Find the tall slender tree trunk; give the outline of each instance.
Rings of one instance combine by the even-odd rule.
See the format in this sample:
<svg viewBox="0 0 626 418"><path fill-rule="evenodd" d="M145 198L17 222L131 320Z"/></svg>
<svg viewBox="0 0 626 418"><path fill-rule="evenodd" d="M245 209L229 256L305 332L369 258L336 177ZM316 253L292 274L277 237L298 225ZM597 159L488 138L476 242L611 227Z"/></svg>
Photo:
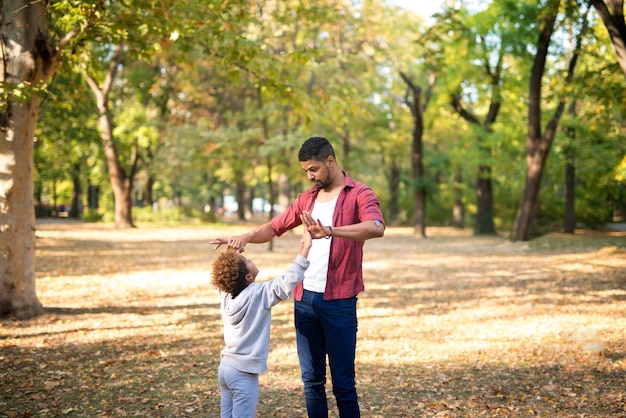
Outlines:
<svg viewBox="0 0 626 418"><path fill-rule="evenodd" d="M567 159L565 171L565 207L564 232L568 234L574 234L576 225L575 208L575 179L576 179L574 159L572 151L568 149L566 152L566 159Z"/></svg>
<svg viewBox="0 0 626 418"><path fill-rule="evenodd" d="M398 220L399 210L399 193L401 178L401 170L400 166L395 159L391 163L390 172L388 181L390 193L389 222L393 223Z"/></svg>
<svg viewBox="0 0 626 418"><path fill-rule="evenodd" d="M351 163L349 156L351 149L350 133L347 128L344 127L344 132L341 137L342 155L342 165L349 174L352 168Z"/></svg>
<svg viewBox="0 0 626 418"><path fill-rule="evenodd" d="M150 174L148 174L145 185L144 186L144 190L142 198L142 205L145 207L152 207L153 201L154 178L155 177Z"/></svg>
<svg viewBox="0 0 626 418"><path fill-rule="evenodd" d="M544 138L541 131L541 97L542 82L549 46L558 11L560 0L551 0L546 7L546 16L541 24L542 29L539 35L538 44L529 84L529 116L527 140L526 171L525 184L519 208L517 213L512 236L512 241L528 241L531 237L532 226L537 208L542 174L545 160L555 133L551 133Z"/></svg>
<svg viewBox="0 0 626 418"><path fill-rule="evenodd" d="M83 213L83 189L81 181L80 172L81 163L75 163L72 172L73 189L74 191L71 205L70 216L79 220Z"/></svg>
<svg viewBox="0 0 626 418"><path fill-rule="evenodd" d="M414 230L414 236L421 238L426 238L426 189L423 183L424 174L423 159L423 144L422 140L423 130L423 119L414 118L414 128L412 134L413 139L411 152L412 172L412 177L415 186L414 195L414 212L413 216Z"/></svg>
<svg viewBox="0 0 626 418"><path fill-rule="evenodd" d="M238 204L237 214L240 221L245 221L246 217L246 206L247 202L246 193L246 185L243 177L244 175L241 170L235 170L235 183L236 181L235 190L235 194L236 200Z"/></svg>
<svg viewBox="0 0 626 418"><path fill-rule="evenodd" d="M571 144L566 146L564 151L566 160L565 171L565 206L564 210L565 214L564 219L564 232L570 234L574 234L576 221L575 214L575 183L576 179L575 160L575 149L573 145L576 138L576 130L571 127L566 131ZM576 118L576 101L571 102L568 112L572 117Z"/></svg>
<svg viewBox="0 0 626 418"><path fill-rule="evenodd" d="M462 172L460 168L458 168L455 173L454 180L454 184L453 191L454 195L453 218L453 225L457 228L461 229L464 228L465 207L463 200L463 176Z"/></svg>
<svg viewBox="0 0 626 418"><path fill-rule="evenodd" d="M99 106L99 124L101 137L104 147L108 170L115 202L114 215L116 228L122 229L134 227L132 216L132 182L128 177L119 160L117 149L113 141L113 127L108 110L108 105L103 106Z"/></svg>
<svg viewBox="0 0 626 418"><path fill-rule="evenodd" d="M539 36L536 55L531 72L529 87L529 107L526 163L527 161L526 178L522 198L517 214L511 238L512 241L527 241L531 239L532 226L539 203L540 186L545 163L554 140L559 122L565 107L565 98L561 99L543 134L541 128L541 102L542 80L550 43L561 1L557 0L550 0L546 6L544 18ZM582 27L576 38L576 45L569 63L566 83L573 79L576 64L581 50L582 38L588 27L587 15L585 13Z"/></svg>
<svg viewBox="0 0 626 418"><path fill-rule="evenodd" d="M477 194L477 206L476 221L474 231L474 235L493 235L496 233L495 228L493 206L492 173L492 166L484 165L479 166L479 171L476 188Z"/></svg>
<svg viewBox="0 0 626 418"><path fill-rule="evenodd" d="M91 184L89 184L87 189L88 191L88 208L92 210L97 210L99 207L99 186Z"/></svg>
<svg viewBox="0 0 626 418"><path fill-rule="evenodd" d="M546 159L547 159L547 153L536 146L528 148L526 157L527 166L525 184L521 201L516 218L514 230L513 241L526 241L530 240L533 223L538 206L538 202L542 175Z"/></svg>
<svg viewBox="0 0 626 418"><path fill-rule="evenodd" d="M115 202L114 215L116 228L121 229L134 227L132 216L132 197L134 172L137 165L137 155L133 159L131 172L127 174L121 164L113 134L113 126L109 106L109 96L120 64L123 51L123 45L116 45L103 86L99 86L93 78L85 73L85 78L96 98L98 114L98 122L101 138L104 148L107 165Z"/></svg>
<svg viewBox="0 0 626 418"><path fill-rule="evenodd" d="M266 160L266 165L268 172L266 182L268 189L269 197L268 201L270 206L268 214L268 219L271 220L274 216L274 207L276 200L276 187L272 179L274 164L271 153L268 153ZM267 116L263 116L262 121L263 136L261 139L261 145L264 145L270 136L269 124ZM263 94L263 90L259 87L257 90L257 96L259 109L263 109L264 105ZM270 240L268 243L268 251L272 252L274 249L274 240Z"/></svg>
<svg viewBox="0 0 626 418"><path fill-rule="evenodd" d="M413 214L414 234L417 238L426 238L426 201L427 195L425 183L425 173L423 163L423 136L424 126L423 115L429 102L435 83L436 78L434 74L430 74L428 87L424 99L421 87L414 84L410 77L401 72L400 74L407 85L407 94L405 98L405 103L411 111L413 118L412 138L411 147L411 160L414 201L414 210Z"/></svg>
<svg viewBox="0 0 626 418"><path fill-rule="evenodd" d="M291 201L291 184L289 178L286 174L282 173L278 175L278 199L277 199L279 211L283 211L287 209Z"/></svg>
<svg viewBox="0 0 626 418"><path fill-rule="evenodd" d="M57 179L53 177L52 182L52 207L53 207L52 211L53 216L59 216L58 204L57 195Z"/></svg>

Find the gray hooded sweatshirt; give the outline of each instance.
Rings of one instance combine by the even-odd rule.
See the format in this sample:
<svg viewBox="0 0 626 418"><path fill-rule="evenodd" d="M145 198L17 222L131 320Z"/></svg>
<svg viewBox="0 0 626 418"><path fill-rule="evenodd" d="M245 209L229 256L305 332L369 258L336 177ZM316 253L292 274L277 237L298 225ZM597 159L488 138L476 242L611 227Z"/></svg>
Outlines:
<svg viewBox="0 0 626 418"><path fill-rule="evenodd" d="M282 276L269 281L250 283L234 300L230 293L220 291L221 307L224 330L225 347L221 352L221 363L243 372L258 374L264 373L267 369L267 360L269 352L270 327L271 319L271 308L281 301L289 298L294 288L304 277L304 273L310 262L299 254L291 265Z"/></svg>

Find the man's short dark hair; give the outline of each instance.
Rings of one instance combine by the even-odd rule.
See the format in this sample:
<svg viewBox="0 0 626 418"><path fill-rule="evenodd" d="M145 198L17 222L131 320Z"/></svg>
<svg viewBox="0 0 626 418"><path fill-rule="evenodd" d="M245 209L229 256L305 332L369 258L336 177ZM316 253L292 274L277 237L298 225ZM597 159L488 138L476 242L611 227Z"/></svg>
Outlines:
<svg viewBox="0 0 626 418"><path fill-rule="evenodd" d="M313 159L320 161L324 161L329 155L335 157L334 149L328 140L323 137L315 136L307 139L302 145L299 151L298 158L300 162L307 161Z"/></svg>

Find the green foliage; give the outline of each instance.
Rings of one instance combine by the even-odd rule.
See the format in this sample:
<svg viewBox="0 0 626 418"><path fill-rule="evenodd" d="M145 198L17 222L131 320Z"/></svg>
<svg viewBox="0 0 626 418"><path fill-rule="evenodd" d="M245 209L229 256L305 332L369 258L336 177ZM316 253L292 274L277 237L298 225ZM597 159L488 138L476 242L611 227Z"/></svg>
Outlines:
<svg viewBox="0 0 626 418"><path fill-rule="evenodd" d="M507 230L514 220L524 182L528 77L538 24L537 2L522 0L494 0L473 9L465 6L442 13L435 25L427 28L415 14L376 1L359 3L325 0L318 2L264 2L183 0L176 2L146 1L75 2L67 0L50 3L52 28L57 40L78 27L80 35L72 39L62 70L49 89L39 121L35 161L41 190L50 191L53 183L65 184L78 175L85 190L88 183L101 186L101 211L104 221L112 219L112 202L98 134L94 100L78 73L87 72L102 83L114 46L123 42L125 51L110 99L116 146L124 169L129 169L134 151L140 156L135 197L150 196L152 202L170 202L174 209L153 213L149 207L134 211L138 222L184 222L191 217L204 218L203 207L240 188L249 194L269 199L269 183L283 174L290 179L291 195L310 187L297 162L297 149L306 136L324 135L334 143L340 165L353 177L375 188L387 216L394 200L394 222L409 222L413 214L414 191L427 187L427 220L439 223L449 222L459 189L468 221L476 218L476 183L479 167L487 165L492 169L495 224ZM576 213L578 222L593 225L607 221L607 202L623 202L624 169L617 168L624 156L625 86L605 31L595 28L579 64L575 86L568 92L577 98L577 117L566 116L546 168L536 223L539 232L562 228L564 167L573 149L577 174ZM426 177L419 185L410 181L411 114L403 103L406 86L399 77L399 71L409 72L422 87L431 73L437 73L436 89L425 114L424 148ZM496 122L488 128L462 120L450 105L450 94L458 94L468 110L482 122L495 99L501 104ZM560 79L567 42L565 35L553 47L548 79L554 84ZM545 113L549 116L557 95L546 97ZM500 58L499 85L491 83ZM564 132L571 127L577 132L573 142ZM455 184L455 174L462 173L461 183ZM391 183L394 176L400 179L394 190ZM571 9L563 19L576 18Z"/></svg>
<svg viewBox="0 0 626 418"><path fill-rule="evenodd" d="M79 78L77 74L67 71L57 75L47 90L47 94L40 110L36 133L36 138L34 155L36 200L41 203L58 204L70 204L75 194L74 182L77 178L87 188L88 183L96 183L100 180L98 175L91 176L90 173L97 172L102 168L100 150L97 145L98 133L90 109L93 104L77 82Z"/></svg>
<svg viewBox="0 0 626 418"><path fill-rule="evenodd" d="M33 97L37 96L40 97L44 97L46 90L45 86L39 85L33 85L27 82L14 83L1 81L0 84L0 111L5 111L9 102L14 100L21 104L31 101Z"/></svg>
<svg viewBox="0 0 626 418"><path fill-rule="evenodd" d="M103 213L102 213L96 209L87 208L83 213L82 220L86 222L95 223L103 221L104 217Z"/></svg>

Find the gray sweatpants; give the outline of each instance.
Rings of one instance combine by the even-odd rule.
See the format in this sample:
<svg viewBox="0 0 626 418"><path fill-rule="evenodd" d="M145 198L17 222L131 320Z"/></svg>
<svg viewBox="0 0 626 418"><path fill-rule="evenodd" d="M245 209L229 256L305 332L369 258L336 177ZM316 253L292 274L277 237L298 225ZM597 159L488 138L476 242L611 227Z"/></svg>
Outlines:
<svg viewBox="0 0 626 418"><path fill-rule="evenodd" d="M221 418L254 418L256 415L256 411L259 393L259 385L258 374L253 374L240 371L232 367L226 365L220 364L218 371L218 381L220 386L221 396Z"/></svg>

